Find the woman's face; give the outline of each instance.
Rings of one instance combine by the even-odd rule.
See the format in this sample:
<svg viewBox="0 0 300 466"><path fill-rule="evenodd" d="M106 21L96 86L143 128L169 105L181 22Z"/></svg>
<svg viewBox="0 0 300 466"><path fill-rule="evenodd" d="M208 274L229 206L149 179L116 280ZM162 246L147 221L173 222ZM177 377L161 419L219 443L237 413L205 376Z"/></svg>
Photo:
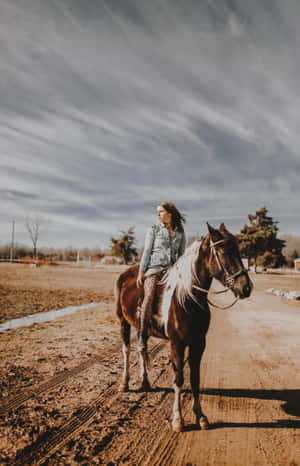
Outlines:
<svg viewBox="0 0 300 466"><path fill-rule="evenodd" d="M170 224L172 219L172 214L168 212L167 211L164 207L160 206L157 207L157 212L158 220L163 223L166 224Z"/></svg>

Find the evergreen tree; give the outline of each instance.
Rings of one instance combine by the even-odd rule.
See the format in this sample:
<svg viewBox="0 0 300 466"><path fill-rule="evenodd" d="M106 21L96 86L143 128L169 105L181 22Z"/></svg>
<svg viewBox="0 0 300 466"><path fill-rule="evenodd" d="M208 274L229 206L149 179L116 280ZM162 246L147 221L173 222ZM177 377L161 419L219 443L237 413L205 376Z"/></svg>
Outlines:
<svg viewBox="0 0 300 466"><path fill-rule="evenodd" d="M134 227L130 227L127 232L121 231L122 235L118 238L111 238L111 254L118 257L121 257L125 264L127 264L137 257L138 253L134 245L135 240Z"/></svg>
<svg viewBox="0 0 300 466"><path fill-rule="evenodd" d="M253 215L249 213L248 218L251 225L244 225L239 235L237 235L240 249L242 257L245 257L254 262L255 272L257 265L264 267L274 268L282 266L285 262L285 258L281 252L285 245L285 241L277 238L278 228L277 226L278 222L273 220L273 218L267 215L268 211L266 207L262 207Z"/></svg>

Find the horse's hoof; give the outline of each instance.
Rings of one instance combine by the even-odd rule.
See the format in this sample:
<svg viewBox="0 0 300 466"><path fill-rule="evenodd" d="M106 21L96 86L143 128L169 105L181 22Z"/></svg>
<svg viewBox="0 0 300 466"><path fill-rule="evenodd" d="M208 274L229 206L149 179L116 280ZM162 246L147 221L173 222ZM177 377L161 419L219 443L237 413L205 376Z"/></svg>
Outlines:
<svg viewBox="0 0 300 466"><path fill-rule="evenodd" d="M175 432L182 432L184 428L184 426L183 422L173 422L172 425L172 430Z"/></svg>
<svg viewBox="0 0 300 466"><path fill-rule="evenodd" d="M151 392L152 390L152 388L150 384L148 383L150 382L143 382L139 390L141 392Z"/></svg>
<svg viewBox="0 0 300 466"><path fill-rule="evenodd" d="M199 425L202 431L203 430L208 430L209 428L209 424L208 419L204 416L202 416L199 421Z"/></svg>

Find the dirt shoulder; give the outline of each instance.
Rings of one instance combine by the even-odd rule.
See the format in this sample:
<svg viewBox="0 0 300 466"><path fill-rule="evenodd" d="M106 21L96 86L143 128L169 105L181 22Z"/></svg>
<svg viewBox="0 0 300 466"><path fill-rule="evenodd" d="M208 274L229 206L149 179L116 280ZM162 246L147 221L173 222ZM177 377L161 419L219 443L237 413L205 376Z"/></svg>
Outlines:
<svg viewBox="0 0 300 466"><path fill-rule="evenodd" d="M120 266L95 268L90 267L62 266L44 266L36 268L32 268L27 265L21 264L6 264L0 263L0 323L16 318L23 317L27 315L59 309L70 306L77 306L93 302L109 302L113 300L113 282L124 267Z"/></svg>

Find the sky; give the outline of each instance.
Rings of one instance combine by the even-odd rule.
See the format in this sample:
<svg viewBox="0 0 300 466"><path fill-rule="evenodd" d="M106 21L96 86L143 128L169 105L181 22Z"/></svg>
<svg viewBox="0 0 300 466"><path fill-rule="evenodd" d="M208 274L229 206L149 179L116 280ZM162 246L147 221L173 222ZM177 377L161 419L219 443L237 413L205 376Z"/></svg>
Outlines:
<svg viewBox="0 0 300 466"><path fill-rule="evenodd" d="M0 0L0 190L1 194L0 229L0 245L10 242L13 219L15 223L15 242L31 244L25 225L26 218L38 218L42 226L39 245L50 247L109 247L109 238L134 225L138 247L142 246L146 229L156 222L156 204L162 200L172 201L187 217L186 228L187 236L205 234L207 221L217 228L222 221L235 234L248 222L248 215L265 205L278 225L280 233L300 235L299 193L300 189L300 30L299 26L300 4L297 0L134 0Z"/></svg>

